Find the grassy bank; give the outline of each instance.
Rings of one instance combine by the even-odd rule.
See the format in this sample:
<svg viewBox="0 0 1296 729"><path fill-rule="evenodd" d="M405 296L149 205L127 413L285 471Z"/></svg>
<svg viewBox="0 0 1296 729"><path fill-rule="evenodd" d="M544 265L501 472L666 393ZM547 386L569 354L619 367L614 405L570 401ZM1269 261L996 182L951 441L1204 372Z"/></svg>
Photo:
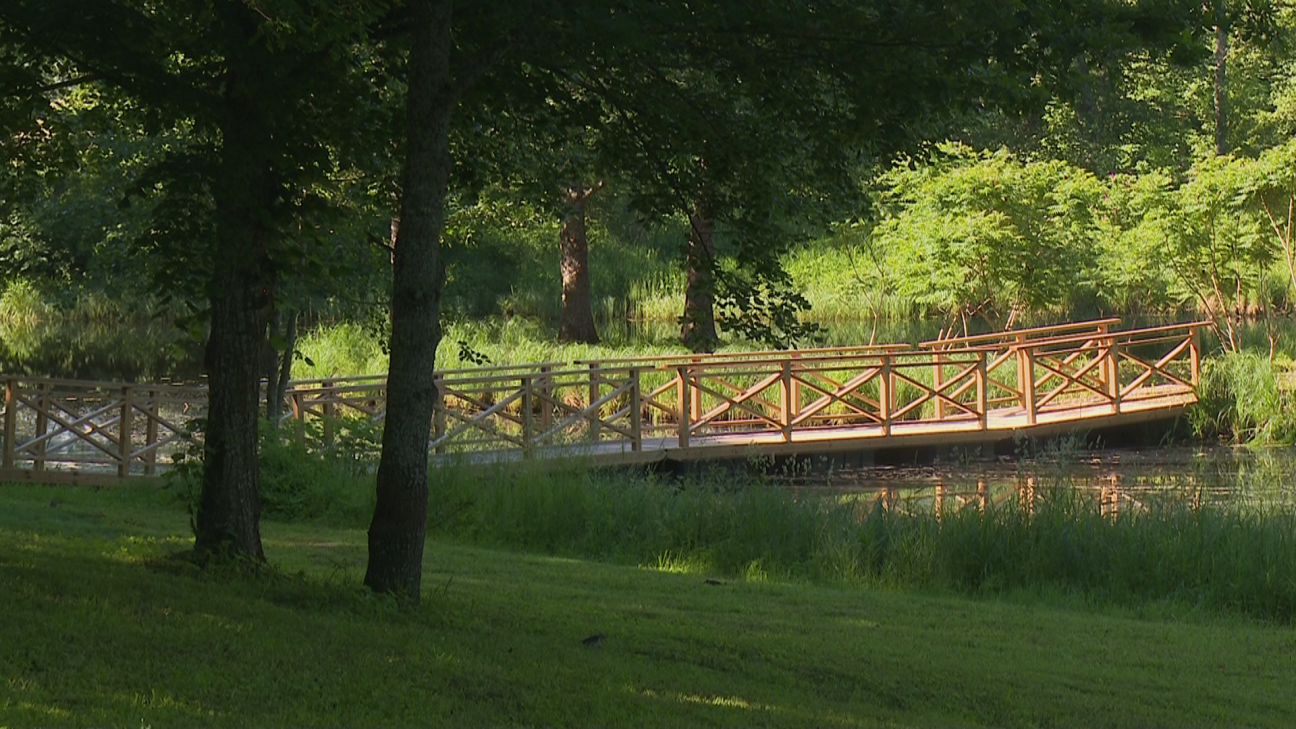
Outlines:
<svg viewBox="0 0 1296 729"><path fill-rule="evenodd" d="M1067 607L770 581L722 580L715 586L694 575L429 542L423 607L411 611L365 595L357 586L365 561L363 530L308 524L265 523L266 550L277 571L262 576L197 574L168 555L187 546L187 516L174 497L137 488L97 491L6 485L0 511L0 640L11 658L1 664L0 724L84 725L413 724L664 724L855 725L864 724L1017 725L1282 724L1296 709L1288 684L1296 663L1292 630L1231 619L1152 620ZM605 637L592 648L582 640L598 633Z"/></svg>
<svg viewBox="0 0 1296 729"><path fill-rule="evenodd" d="M1077 488L1060 472L1039 474L1028 498L1012 482L993 485L985 508L951 496L937 514L929 496L891 502L873 493L825 495L812 491L799 494L761 480L761 463L751 463L756 475L715 472L683 480L621 471L589 471L577 463L536 467L443 467L431 479L429 529L432 536L466 544L750 581L802 581L856 587L930 591L996 598L1017 594L1070 596L1083 602L1136 610L1167 604L1206 613L1239 614L1287 623L1296 622L1296 513L1291 506L1291 463L1280 459L1260 470L1194 475L1190 489L1214 491L1234 484L1245 497L1236 501L1194 500L1190 492L1141 493L1112 514L1097 490ZM341 449L327 459L311 455L296 445L267 443L263 452L263 501L267 518L363 528L372 510L372 481ZM1262 501L1254 495L1256 477L1270 484Z"/></svg>

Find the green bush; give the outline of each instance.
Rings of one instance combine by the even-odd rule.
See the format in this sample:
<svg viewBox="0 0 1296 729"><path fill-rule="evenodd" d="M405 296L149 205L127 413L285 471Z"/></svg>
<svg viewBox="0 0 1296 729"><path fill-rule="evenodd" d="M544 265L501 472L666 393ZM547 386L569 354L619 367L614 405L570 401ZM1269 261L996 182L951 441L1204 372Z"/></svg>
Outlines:
<svg viewBox="0 0 1296 729"><path fill-rule="evenodd" d="M269 520L285 522L304 520L318 520L338 525L361 526L372 514L375 497L374 482L368 473L373 465L368 461L358 458L356 454L373 452L367 445L353 448L352 440L370 437L367 433L356 434L343 429L330 448L321 448L321 435L318 429L306 431L304 440L297 439L295 431L275 429L268 421L261 420L259 437L259 478L262 515ZM165 474L169 490L186 498L192 513L198 507L202 481L201 445L191 438L181 452L174 455L176 465ZM195 423L194 430L201 430L201 423Z"/></svg>

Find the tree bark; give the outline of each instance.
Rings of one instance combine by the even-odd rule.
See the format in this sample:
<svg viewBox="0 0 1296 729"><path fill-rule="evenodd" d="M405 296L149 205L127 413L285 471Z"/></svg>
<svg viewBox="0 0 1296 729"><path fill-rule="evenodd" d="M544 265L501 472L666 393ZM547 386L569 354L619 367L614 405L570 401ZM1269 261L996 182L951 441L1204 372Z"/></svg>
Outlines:
<svg viewBox="0 0 1296 729"><path fill-rule="evenodd" d="M1216 0L1215 17L1215 40L1214 93L1215 154L1220 156L1228 154L1228 101L1227 78L1228 30L1225 0Z"/></svg>
<svg viewBox="0 0 1296 729"><path fill-rule="evenodd" d="M589 344L596 344L600 341L592 311L591 285L588 258L588 245L586 219L586 202L596 188L587 189L579 182L568 186L566 197L570 210L560 232L560 264L563 290L559 334L559 341Z"/></svg>
<svg viewBox="0 0 1296 729"><path fill-rule="evenodd" d="M394 251L388 403L377 482L377 505L368 533L369 561L364 583L375 592L396 594L419 601L428 499L428 443L434 405L438 395L433 375L433 365L440 338L439 303L443 281L439 244L444 224L444 203L451 164L448 136L455 96L451 84L449 63L451 48L451 0L417 0L410 3L412 43L408 64L407 138L398 241Z"/></svg>
<svg viewBox="0 0 1296 729"><path fill-rule="evenodd" d="M695 203L690 219L690 226L686 255L686 285L684 314L681 318L681 340L692 352L712 352L718 344L714 310L714 223L707 215L701 203Z"/></svg>
<svg viewBox="0 0 1296 729"><path fill-rule="evenodd" d="M236 49L226 57L225 109L221 117L221 160L213 190L216 213L216 246L211 291L211 328L204 356L209 379L209 402L204 444L204 469L200 501L195 518L195 554L201 561L216 556L265 560L259 532L260 507L258 453L259 384L262 374L263 348L272 307L275 276L267 251L274 233L268 214L280 192L273 166L273 141L263 102L265 91L257 87L266 61L256 36L256 24L240 4L223 6Z"/></svg>

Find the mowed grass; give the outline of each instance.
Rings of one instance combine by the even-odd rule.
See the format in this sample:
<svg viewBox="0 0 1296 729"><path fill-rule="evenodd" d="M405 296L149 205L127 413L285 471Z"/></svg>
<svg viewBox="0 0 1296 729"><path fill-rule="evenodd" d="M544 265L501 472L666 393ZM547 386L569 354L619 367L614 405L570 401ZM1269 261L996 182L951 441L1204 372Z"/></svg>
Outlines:
<svg viewBox="0 0 1296 729"><path fill-rule="evenodd" d="M367 594L359 585L366 559L363 529L266 522L262 528L272 569L262 574L200 573L174 555L189 546L188 516L179 498L155 486L134 485L113 489L4 485L0 498L0 725L481 725L536 724L599 725L1116 725L1287 724L1296 713L1296 628L1188 610L1186 618L1150 620L1070 602L995 600L790 582L705 581L705 576L428 542L422 607L413 609ZM605 636L595 647L583 642L596 633Z"/></svg>

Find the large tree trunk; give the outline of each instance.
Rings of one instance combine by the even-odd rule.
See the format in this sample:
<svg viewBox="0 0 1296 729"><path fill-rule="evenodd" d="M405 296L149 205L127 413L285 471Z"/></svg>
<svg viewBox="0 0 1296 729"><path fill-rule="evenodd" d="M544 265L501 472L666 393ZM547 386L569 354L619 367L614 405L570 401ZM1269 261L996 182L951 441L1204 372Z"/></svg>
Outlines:
<svg viewBox="0 0 1296 729"><path fill-rule="evenodd" d="M1228 104L1227 81L1228 27L1225 0L1216 0L1215 15L1215 43L1214 90L1215 155L1228 155Z"/></svg>
<svg viewBox="0 0 1296 729"><path fill-rule="evenodd" d="M592 311L592 301L588 254L588 245L586 221L586 202L595 189L586 189L582 183L577 183L567 187L566 197L570 210L560 232L561 273L563 286L559 341L597 344L599 339Z"/></svg>
<svg viewBox="0 0 1296 729"><path fill-rule="evenodd" d="M444 223L444 203L451 164L448 136L454 101L449 65L451 46L451 0L418 0L411 2L412 40L408 69L407 138L398 241L394 251L391 342L386 416L377 481L377 505L368 533L369 561L364 583L375 592L400 594L417 602L420 597L422 562L426 529L428 489L428 443L434 405L438 395L433 376L436 351L440 339L439 302L443 280L439 245Z"/></svg>
<svg viewBox="0 0 1296 729"><path fill-rule="evenodd" d="M274 141L261 103L265 91L256 87L265 61L255 38L256 26L244 6L225 6L230 27L245 51L227 56L225 106L221 128L221 161L213 191L216 210L216 247L211 292L211 329L204 357L209 379L209 404L205 434L202 492L195 519L195 555L203 560L215 555L265 560L259 533L260 502L258 462L258 398L264 341L273 301L274 273L266 250L274 233L267 216L279 193L272 165Z"/></svg>
<svg viewBox="0 0 1296 729"><path fill-rule="evenodd" d="M694 352L713 351L718 343L714 309L714 222L707 216L701 203L696 203L691 214L686 259L687 272L684 313L681 319L681 339L684 345Z"/></svg>

